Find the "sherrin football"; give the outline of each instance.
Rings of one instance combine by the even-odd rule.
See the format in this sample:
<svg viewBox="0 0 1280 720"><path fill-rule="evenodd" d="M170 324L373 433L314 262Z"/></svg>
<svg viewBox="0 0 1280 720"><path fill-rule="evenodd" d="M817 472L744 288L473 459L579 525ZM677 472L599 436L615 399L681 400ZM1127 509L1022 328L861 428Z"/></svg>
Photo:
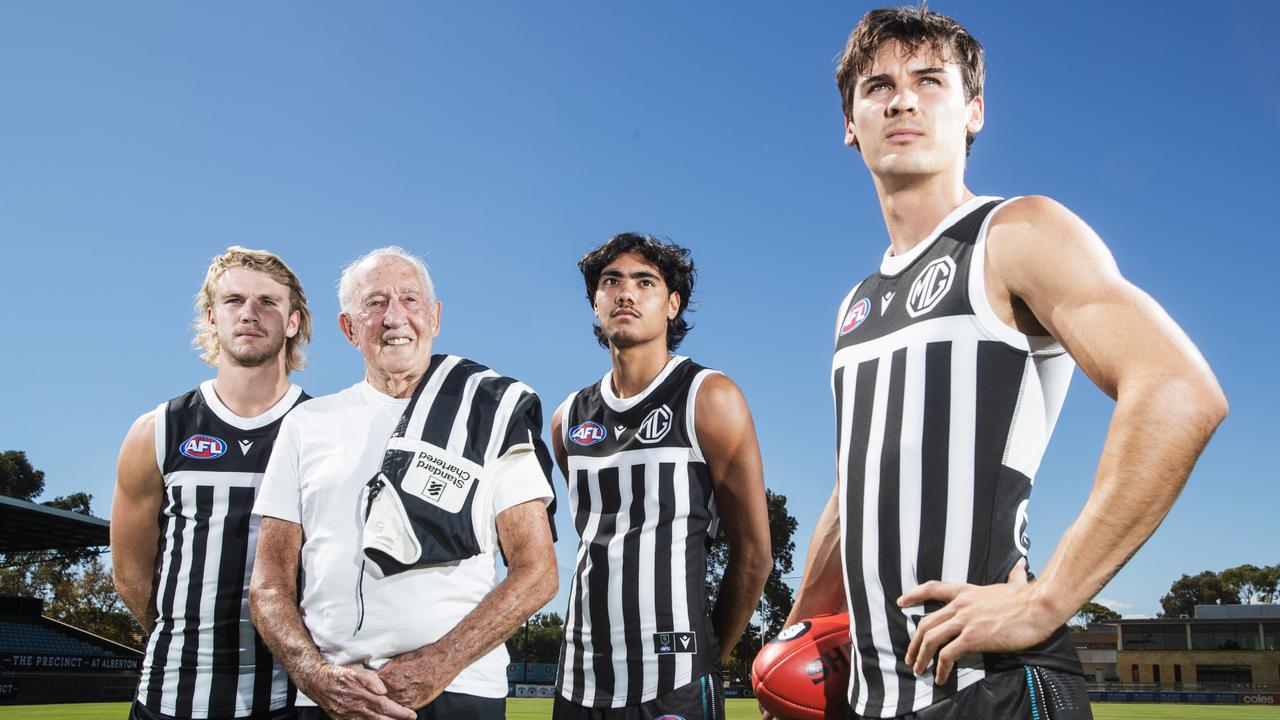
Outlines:
<svg viewBox="0 0 1280 720"><path fill-rule="evenodd" d="M851 645L848 614L818 616L785 628L778 636L764 645L753 663L751 680L759 704L776 717L791 720L843 720L848 714L847 694L849 681Z"/></svg>

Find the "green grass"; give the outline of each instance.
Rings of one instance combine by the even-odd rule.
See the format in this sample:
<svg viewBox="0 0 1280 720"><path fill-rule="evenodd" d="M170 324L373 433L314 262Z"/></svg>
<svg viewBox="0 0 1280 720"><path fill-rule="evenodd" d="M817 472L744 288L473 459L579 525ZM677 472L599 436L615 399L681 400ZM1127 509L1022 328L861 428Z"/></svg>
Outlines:
<svg viewBox="0 0 1280 720"><path fill-rule="evenodd" d="M1095 720L1261 720L1265 718L1280 718L1280 708L1243 706L1110 704L1093 704ZM123 720L127 718L129 703L96 703L92 704L68 704L0 707L0 720ZM507 705L507 720L545 720L551 716L551 699L509 699ZM726 701L726 720L755 720L759 718L754 700L731 699Z"/></svg>

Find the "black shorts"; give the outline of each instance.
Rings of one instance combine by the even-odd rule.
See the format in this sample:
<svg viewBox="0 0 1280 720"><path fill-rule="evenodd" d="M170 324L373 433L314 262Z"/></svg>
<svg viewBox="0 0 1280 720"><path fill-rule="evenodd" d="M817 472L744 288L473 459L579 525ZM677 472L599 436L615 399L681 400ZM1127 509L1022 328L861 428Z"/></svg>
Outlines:
<svg viewBox="0 0 1280 720"><path fill-rule="evenodd" d="M443 692L433 701L417 711L418 720L504 720L506 716L506 698L490 698L450 692ZM310 706L298 706L298 720L328 720L329 716L320 707Z"/></svg>
<svg viewBox="0 0 1280 720"><path fill-rule="evenodd" d="M1025 668L992 674L959 692L921 711L901 716L899 720L1093 720L1083 676L1036 667Z"/></svg>
<svg viewBox="0 0 1280 720"><path fill-rule="evenodd" d="M724 720L724 699L718 674L707 674L680 688L642 704L615 708L594 708L580 705L556 696L551 720Z"/></svg>
<svg viewBox="0 0 1280 720"><path fill-rule="evenodd" d="M156 712L149 710L142 704L135 700L132 705L128 716L129 720L185 720L177 717ZM241 716L236 720L295 720L297 716L294 707L286 707L277 710L246 716Z"/></svg>

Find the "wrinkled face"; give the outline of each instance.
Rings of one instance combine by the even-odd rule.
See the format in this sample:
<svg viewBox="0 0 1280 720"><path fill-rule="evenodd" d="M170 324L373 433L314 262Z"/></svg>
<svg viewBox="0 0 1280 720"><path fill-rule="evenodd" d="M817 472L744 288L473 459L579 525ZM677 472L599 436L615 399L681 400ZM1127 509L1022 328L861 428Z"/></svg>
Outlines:
<svg viewBox="0 0 1280 720"><path fill-rule="evenodd" d="M898 42L882 45L868 74L858 76L853 105L853 116L846 119L846 145L858 147L867 166L878 177L933 175L965 164L966 133L979 131L983 123L983 99L979 96L966 101L961 69L956 63L944 60L926 44L916 54L906 55Z"/></svg>
<svg viewBox="0 0 1280 720"><path fill-rule="evenodd" d="M615 347L629 347L663 338L664 347L668 321L676 317L680 304L679 294L669 291L660 271L640 254L626 251L603 269L593 299L595 316L607 340Z"/></svg>
<svg viewBox="0 0 1280 720"><path fill-rule="evenodd" d="M217 334L220 350L218 362L244 367L257 367L278 359L285 347L287 339L297 334L301 317L300 312L290 310L289 289L266 273L242 267L233 267L228 269L214 282L211 307L207 310L207 320Z"/></svg>
<svg viewBox="0 0 1280 720"><path fill-rule="evenodd" d="M430 300L416 267L405 259L393 256L377 256L367 261L356 270L353 280L352 307L339 314L339 323L350 342L360 350L368 370L385 375L398 375L425 372L430 363L433 341L439 331L440 303Z"/></svg>

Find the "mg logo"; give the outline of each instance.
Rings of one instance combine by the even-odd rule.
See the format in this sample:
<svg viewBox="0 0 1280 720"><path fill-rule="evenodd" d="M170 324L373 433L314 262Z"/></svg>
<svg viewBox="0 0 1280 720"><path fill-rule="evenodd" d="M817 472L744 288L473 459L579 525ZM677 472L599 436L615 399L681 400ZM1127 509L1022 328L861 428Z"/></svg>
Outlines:
<svg viewBox="0 0 1280 720"><path fill-rule="evenodd" d="M955 262L948 256L944 256L929 263L916 277L912 283L907 301L907 313L913 318L926 314L935 308L951 288L956 272Z"/></svg>
<svg viewBox="0 0 1280 720"><path fill-rule="evenodd" d="M636 436L642 443L651 444L661 441L670 430L672 423L672 412L666 404L651 411L641 424L637 431Z"/></svg>
<svg viewBox="0 0 1280 720"><path fill-rule="evenodd" d="M1014 527L1014 541L1015 545L1020 551L1022 555L1026 556L1029 552L1029 541L1028 526L1029 522L1027 510L1029 499L1022 500L1017 509Z"/></svg>

